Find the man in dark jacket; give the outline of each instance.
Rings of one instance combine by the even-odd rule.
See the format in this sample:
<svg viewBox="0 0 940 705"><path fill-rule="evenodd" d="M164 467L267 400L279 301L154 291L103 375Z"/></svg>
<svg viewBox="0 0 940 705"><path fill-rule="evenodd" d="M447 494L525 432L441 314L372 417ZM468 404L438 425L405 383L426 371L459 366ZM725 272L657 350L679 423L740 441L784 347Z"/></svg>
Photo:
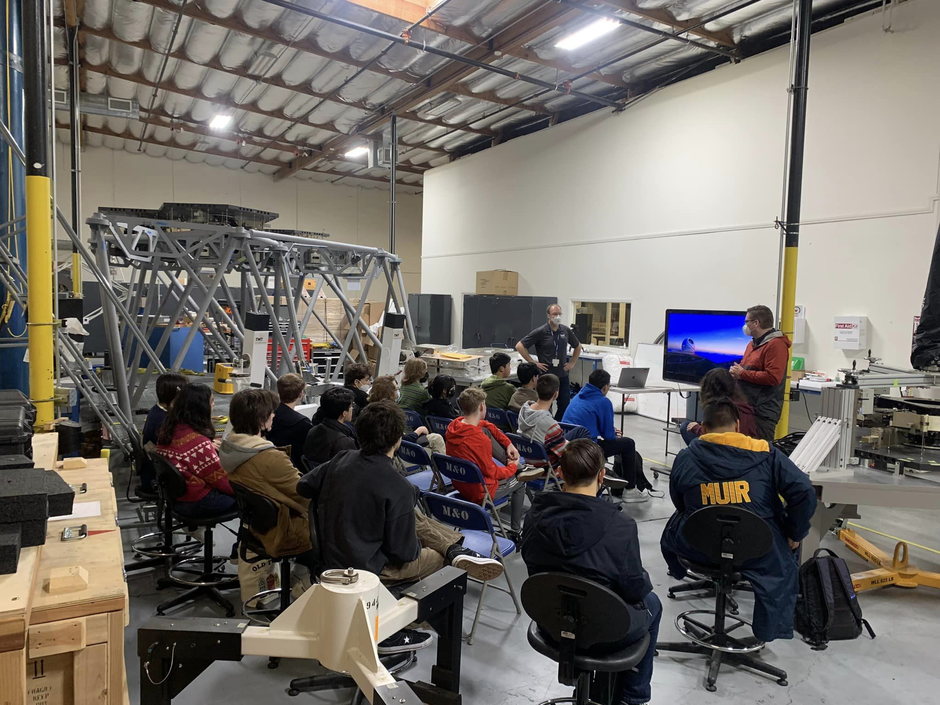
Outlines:
<svg viewBox="0 0 940 705"><path fill-rule="evenodd" d="M371 384L372 376L369 366L363 363L352 363L345 368L344 377L344 386L353 393L355 400L354 418L358 416L359 412L368 404L368 394L364 389Z"/></svg>
<svg viewBox="0 0 940 705"><path fill-rule="evenodd" d="M294 410L303 399L306 382L299 374L289 373L278 379L277 386L280 404L276 410L271 428L264 436L278 448L290 448L291 463L300 471L304 472L302 461L304 443L312 424L309 418Z"/></svg>
<svg viewBox="0 0 940 705"><path fill-rule="evenodd" d="M586 578L612 590L627 603L631 614L630 626L620 643L624 645L635 642L649 632L650 642L646 654L634 670L623 674L624 685L620 702L629 705L644 705L650 702L653 661L662 611L662 606L642 565L636 522L619 507L597 497L605 475L605 455L598 445L587 439L571 441L562 455L561 468L565 481L564 492L543 492L536 495L526 519L521 550L529 575L545 572L563 572Z"/></svg>
<svg viewBox="0 0 940 705"><path fill-rule="evenodd" d="M747 509L766 521L773 533L773 548L766 556L749 562L740 571L753 587L755 595L753 633L761 642L792 638L794 611L798 587L798 567L794 552L808 532L816 506L816 495L808 477L781 452L769 446L767 441L750 438L740 433L737 408L731 399L711 400L704 410L705 433L677 456L670 475L670 493L676 511L667 524L661 539L661 547L671 575L681 579L687 573L678 556L694 561L708 562L686 544L682 532L686 519L702 506L731 504Z"/></svg>
<svg viewBox="0 0 940 705"><path fill-rule="evenodd" d="M747 346L741 363L733 366L730 371L753 409L760 437L772 444L775 437L775 430L782 411L784 386L789 362L789 349L792 343L782 332L774 328L773 312L766 306L758 305L748 309L744 326L744 333L753 339Z"/></svg>
<svg viewBox="0 0 940 705"><path fill-rule="evenodd" d="M345 450L359 450L359 442L355 430L349 424L355 412L354 394L346 387L334 387L329 389L322 395L317 415L321 421L308 432L303 447L303 454L313 463L318 465L329 461L339 453Z"/></svg>

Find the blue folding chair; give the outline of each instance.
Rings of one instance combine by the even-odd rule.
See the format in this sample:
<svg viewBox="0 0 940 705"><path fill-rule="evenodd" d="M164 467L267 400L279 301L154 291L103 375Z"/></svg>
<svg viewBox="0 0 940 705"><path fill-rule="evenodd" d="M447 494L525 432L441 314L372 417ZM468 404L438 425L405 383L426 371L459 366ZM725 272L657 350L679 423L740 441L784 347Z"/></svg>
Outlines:
<svg viewBox="0 0 940 705"><path fill-rule="evenodd" d="M437 471L432 460L425 449L418 444L402 440L397 455L409 466L406 478L409 482L417 487L423 492L440 492L444 490L445 483Z"/></svg>
<svg viewBox="0 0 940 705"><path fill-rule="evenodd" d="M507 411L503 409L486 407L486 420L493 424L502 430L513 430L516 428L510 426L510 420Z"/></svg>
<svg viewBox="0 0 940 705"><path fill-rule="evenodd" d="M425 425L424 419L422 417L418 412L409 409L405 409L406 425L410 431L414 431L418 428Z"/></svg>
<svg viewBox="0 0 940 705"><path fill-rule="evenodd" d="M427 415L426 420L427 424L431 431L431 432L440 434L441 436L445 436L448 427L453 420L442 417Z"/></svg>
<svg viewBox="0 0 940 705"><path fill-rule="evenodd" d="M507 415L510 425L510 431L518 431L519 414L516 412L507 409Z"/></svg>
<svg viewBox="0 0 940 705"><path fill-rule="evenodd" d="M504 558L516 552L516 544L511 540L496 534L489 514L480 506L458 498L428 493L423 498L430 515L441 522L459 528L464 537L463 546L480 554L497 560L505 566ZM509 594L514 602L517 614L521 614L520 602L510 578L509 571L504 568L504 575L508 588L495 585L491 587ZM482 582L482 589L471 629L467 641L468 645L472 645L475 632L482 608L483 602L489 582Z"/></svg>
<svg viewBox="0 0 940 705"><path fill-rule="evenodd" d="M510 433L506 435L518 451L521 457L529 464L546 468L546 478L532 480L526 484L539 490L545 489L550 483L554 483L556 489L562 490L561 482L551 464L548 453L543 444L532 441L518 434Z"/></svg>
<svg viewBox="0 0 940 705"><path fill-rule="evenodd" d="M482 473L478 466L472 462L446 455L436 453L432 455L434 464L440 475L448 480L472 484L478 484L482 486L484 493L484 498L481 504L494 517L499 528L499 533L503 536L507 536L507 532L497 509L509 501L509 495L494 501L490 494Z"/></svg>

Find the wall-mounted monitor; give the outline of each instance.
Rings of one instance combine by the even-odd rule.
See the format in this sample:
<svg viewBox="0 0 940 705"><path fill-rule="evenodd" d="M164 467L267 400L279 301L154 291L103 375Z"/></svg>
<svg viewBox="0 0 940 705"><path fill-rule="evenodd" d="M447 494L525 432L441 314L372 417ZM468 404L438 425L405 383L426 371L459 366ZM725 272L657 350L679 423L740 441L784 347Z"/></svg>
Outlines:
<svg viewBox="0 0 940 705"><path fill-rule="evenodd" d="M742 331L746 316L746 311L721 311L668 309L665 318L665 336L663 370L663 380L697 384L708 371L717 367L730 368L742 359L746 347L751 338Z"/></svg>

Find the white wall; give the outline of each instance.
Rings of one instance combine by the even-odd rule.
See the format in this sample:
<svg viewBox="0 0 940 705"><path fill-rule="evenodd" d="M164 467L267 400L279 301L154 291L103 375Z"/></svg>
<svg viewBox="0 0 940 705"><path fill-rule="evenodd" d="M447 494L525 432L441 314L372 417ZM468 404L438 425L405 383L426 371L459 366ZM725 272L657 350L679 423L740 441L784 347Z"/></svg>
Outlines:
<svg viewBox="0 0 940 705"><path fill-rule="evenodd" d="M453 294L457 303L457 335L463 293L473 292L475 270L502 268L519 271L521 295L557 295L564 307L577 300L632 301L631 348L662 333L664 308L742 308L760 302L775 307L779 234L772 225L780 210L783 167L788 51L785 47L665 89L619 115L601 111L432 170L425 176L422 291ZM808 342L796 348L811 368L832 370L850 363L851 355L832 348L830 329L834 315L867 315L872 323L874 352L893 364L908 365L913 317L919 313L937 222L940 97L937 80L940 63L940 3L914 0L895 9L894 34L882 33L880 15L862 17L813 37L797 301L808 310Z"/></svg>
<svg viewBox="0 0 940 705"><path fill-rule="evenodd" d="M230 204L279 213L280 217L269 225L274 228L329 232L332 241L349 243L388 249L388 205L389 191L291 178L277 183L268 175L108 149L88 147L82 152L82 199L83 221L100 207L119 206L138 208L157 208L164 202L185 202ZM407 291L420 292L421 221L422 217L421 195L397 194L396 239ZM71 213L68 145L57 144L57 196L59 208L67 214ZM385 280L376 280L369 299L384 300ZM60 239L68 239L61 231Z"/></svg>

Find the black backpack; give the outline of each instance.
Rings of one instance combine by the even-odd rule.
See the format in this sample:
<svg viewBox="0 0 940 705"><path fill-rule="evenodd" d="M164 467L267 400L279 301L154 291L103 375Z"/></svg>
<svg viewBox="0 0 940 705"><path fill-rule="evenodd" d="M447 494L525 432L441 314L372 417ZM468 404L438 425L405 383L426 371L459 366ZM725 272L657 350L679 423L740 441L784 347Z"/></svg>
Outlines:
<svg viewBox="0 0 940 705"><path fill-rule="evenodd" d="M848 640L857 638L861 634L863 625L873 639L875 634L867 621L863 618L847 565L837 554L828 549L819 549L799 568L799 593L795 614L795 628L815 650L824 650L830 640Z"/></svg>

